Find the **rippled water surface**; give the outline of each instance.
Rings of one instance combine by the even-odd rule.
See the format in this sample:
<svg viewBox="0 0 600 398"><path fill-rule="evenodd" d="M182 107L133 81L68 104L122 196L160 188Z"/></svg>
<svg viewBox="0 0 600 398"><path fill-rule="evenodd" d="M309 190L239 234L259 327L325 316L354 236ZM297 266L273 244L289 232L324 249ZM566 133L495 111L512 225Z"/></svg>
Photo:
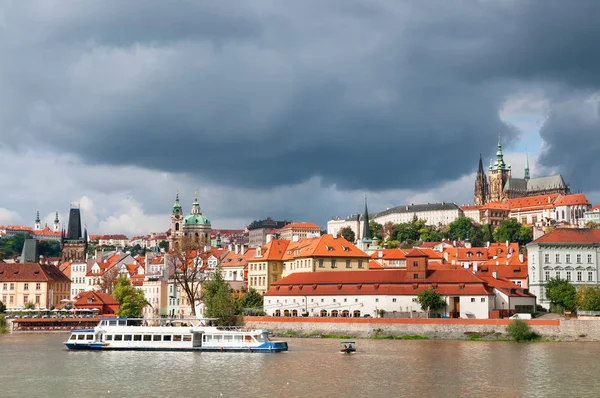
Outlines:
<svg viewBox="0 0 600 398"><path fill-rule="evenodd" d="M331 397L433 397L448 396L529 397L600 396L600 343L543 343L521 344L501 342L435 341L405 341L357 340L359 353L351 355L338 354L339 341L328 339L289 339L290 352L277 354L221 353L97 352L67 352L61 344L68 334L13 334L0 336L0 397Z"/></svg>

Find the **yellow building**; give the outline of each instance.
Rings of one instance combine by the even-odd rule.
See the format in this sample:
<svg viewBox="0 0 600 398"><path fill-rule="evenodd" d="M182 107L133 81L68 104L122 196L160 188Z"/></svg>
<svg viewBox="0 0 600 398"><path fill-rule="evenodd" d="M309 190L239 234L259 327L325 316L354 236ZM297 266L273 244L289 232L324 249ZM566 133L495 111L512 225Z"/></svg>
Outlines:
<svg viewBox="0 0 600 398"><path fill-rule="evenodd" d="M70 279L66 276L54 265L42 265L38 263L0 263L0 300L5 304L8 309L20 309L31 303L37 308L47 308L61 304L61 300L65 300L70 298Z"/></svg>
<svg viewBox="0 0 600 398"><path fill-rule="evenodd" d="M327 234L316 238L301 239L297 241L279 240L273 240L266 245L257 249L253 259L248 260L248 286L255 289L260 293L265 293L274 282L293 273L306 272L369 270L369 256L352 244L343 238Z"/></svg>

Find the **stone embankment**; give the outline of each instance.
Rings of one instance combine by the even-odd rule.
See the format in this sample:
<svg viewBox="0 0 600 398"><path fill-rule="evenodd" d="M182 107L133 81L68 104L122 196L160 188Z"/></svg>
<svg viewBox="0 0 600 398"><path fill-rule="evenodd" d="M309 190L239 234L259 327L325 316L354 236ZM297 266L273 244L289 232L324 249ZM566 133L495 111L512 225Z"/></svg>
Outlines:
<svg viewBox="0 0 600 398"><path fill-rule="evenodd" d="M416 335L441 339L463 339L474 333L484 336L504 336L506 326L510 324L512 320L504 319L397 319L375 318L303 318L261 317L244 317L245 325L254 328L263 328L275 333L281 333L292 332L299 336L308 336L332 334L366 338L380 335L399 336ZM600 320L533 319L526 321L537 334L546 339L566 341L600 341Z"/></svg>

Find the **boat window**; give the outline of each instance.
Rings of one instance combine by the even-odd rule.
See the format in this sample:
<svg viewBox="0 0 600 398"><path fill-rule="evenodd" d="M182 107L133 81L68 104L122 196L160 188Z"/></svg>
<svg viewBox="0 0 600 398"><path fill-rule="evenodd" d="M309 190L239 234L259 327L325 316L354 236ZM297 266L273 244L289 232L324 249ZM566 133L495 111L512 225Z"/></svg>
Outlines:
<svg viewBox="0 0 600 398"><path fill-rule="evenodd" d="M212 335L205 335L203 336L204 342L208 342L212 339Z"/></svg>
<svg viewBox="0 0 600 398"><path fill-rule="evenodd" d="M261 334L257 336L256 337L259 342L263 342L268 340L266 334L262 333L264 334Z"/></svg>
<svg viewBox="0 0 600 398"><path fill-rule="evenodd" d="M188 342L192 341L192 335L184 335L183 337L183 341L187 341Z"/></svg>
<svg viewBox="0 0 600 398"><path fill-rule="evenodd" d="M85 339L85 335L81 334L79 335L78 335L77 339L79 340L83 340Z"/></svg>
<svg viewBox="0 0 600 398"><path fill-rule="evenodd" d="M143 337L143 341L151 341L152 339L152 335L144 335ZM158 337L160 337L159 335Z"/></svg>
<svg viewBox="0 0 600 398"><path fill-rule="evenodd" d="M250 336L244 336L244 341L247 342L252 342L252 337Z"/></svg>
<svg viewBox="0 0 600 398"><path fill-rule="evenodd" d="M219 342L221 341L221 337L223 336L219 335L214 335L213 338L215 341Z"/></svg>
<svg viewBox="0 0 600 398"><path fill-rule="evenodd" d="M112 326L117 326L117 321L115 320L111 320L110 322L109 320L109 325Z"/></svg>
<svg viewBox="0 0 600 398"><path fill-rule="evenodd" d="M238 342L242 341L242 336L238 335L236 335L235 337L234 335L234 339L237 343Z"/></svg>
<svg viewBox="0 0 600 398"><path fill-rule="evenodd" d="M132 341L132 335L124 335L124 341Z"/></svg>
<svg viewBox="0 0 600 398"><path fill-rule="evenodd" d="M124 320L119 320L118 323L119 326L126 326L127 324L128 323Z"/></svg>
<svg viewBox="0 0 600 398"><path fill-rule="evenodd" d="M173 341L180 341L182 340L182 336L180 335L174 335L173 337Z"/></svg>
<svg viewBox="0 0 600 398"><path fill-rule="evenodd" d="M73 334L70 336L70 340L76 340L77 336Z"/></svg>
<svg viewBox="0 0 600 398"><path fill-rule="evenodd" d="M161 335L154 335L152 336L153 340L154 341L161 341Z"/></svg>
<svg viewBox="0 0 600 398"><path fill-rule="evenodd" d="M170 335L164 335L163 337L163 341L171 341L171 337L173 336Z"/></svg>
<svg viewBox="0 0 600 398"><path fill-rule="evenodd" d="M86 340L93 340L94 338L94 336L92 335L86 335Z"/></svg>
<svg viewBox="0 0 600 398"><path fill-rule="evenodd" d="M121 335L115 335L114 337L114 341L121 341L123 340L123 336Z"/></svg>
<svg viewBox="0 0 600 398"><path fill-rule="evenodd" d="M111 335L106 335L105 338L106 341L112 341L112 337L114 336Z"/></svg>
<svg viewBox="0 0 600 398"><path fill-rule="evenodd" d="M134 339L132 340L137 341L142 341L142 335L134 335Z"/></svg>
<svg viewBox="0 0 600 398"><path fill-rule="evenodd" d="M226 342L230 342L232 341L232 337L234 336L229 335L225 335L224 337L224 341Z"/></svg>

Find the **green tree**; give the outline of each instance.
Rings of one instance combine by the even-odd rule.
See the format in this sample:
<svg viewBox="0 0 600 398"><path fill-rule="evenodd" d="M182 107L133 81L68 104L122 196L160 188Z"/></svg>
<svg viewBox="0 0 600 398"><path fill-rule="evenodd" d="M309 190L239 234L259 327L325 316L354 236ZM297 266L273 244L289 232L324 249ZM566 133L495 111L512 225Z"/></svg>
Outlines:
<svg viewBox="0 0 600 398"><path fill-rule="evenodd" d="M23 309L35 309L35 304L32 302L29 302L25 303L23 307L25 308Z"/></svg>
<svg viewBox="0 0 600 398"><path fill-rule="evenodd" d="M391 238L395 227L395 224L391 222L387 221L382 227L382 239L387 240Z"/></svg>
<svg viewBox="0 0 600 398"><path fill-rule="evenodd" d="M376 237L381 238L382 236L382 232L383 226L375 221L371 220L369 224L370 233L372 238Z"/></svg>
<svg viewBox="0 0 600 398"><path fill-rule="evenodd" d="M558 305L559 309L571 311L575 310L577 305L577 290L573 284L568 281L557 278L550 278L545 285L546 297L555 307Z"/></svg>
<svg viewBox="0 0 600 398"><path fill-rule="evenodd" d="M4 315L0 314L0 334L7 333L8 333L8 331L6 319Z"/></svg>
<svg viewBox="0 0 600 398"><path fill-rule="evenodd" d="M533 229L529 226L520 224L516 218L510 218L502 221L498 227L494 230L493 235L495 242L503 242L507 241L512 242L517 242L521 245L525 245L533 240Z"/></svg>
<svg viewBox="0 0 600 398"><path fill-rule="evenodd" d="M400 223L395 226L394 231L392 235L393 239L391 240L396 240L400 242L404 242L408 240L414 241L419 239L419 231L415 223Z"/></svg>
<svg viewBox="0 0 600 398"><path fill-rule="evenodd" d="M339 235L348 241L354 243L355 241L355 232L349 227L342 227L338 232Z"/></svg>
<svg viewBox="0 0 600 398"><path fill-rule="evenodd" d="M143 308L150 304L146 300L142 291L132 286L130 280L125 277L119 277L116 285L114 289L113 296L120 305L119 309L115 312L117 316L128 318L138 318L142 316Z"/></svg>
<svg viewBox="0 0 600 398"><path fill-rule="evenodd" d="M23 233L19 233L14 235L11 239L11 243L12 249L15 254L20 254L22 251L24 244L25 240L29 238L28 234Z"/></svg>
<svg viewBox="0 0 600 398"><path fill-rule="evenodd" d="M61 253L60 243L56 241L40 241L38 244L38 252L40 256L49 257L59 257Z"/></svg>
<svg viewBox="0 0 600 398"><path fill-rule="evenodd" d="M433 289L427 289L422 292L417 296L417 300L421 307L423 311L435 311L444 308L446 305L445 301L439 293Z"/></svg>
<svg viewBox="0 0 600 398"><path fill-rule="evenodd" d="M399 241L395 240L389 240L385 242L385 247L388 248L399 248L401 244Z"/></svg>
<svg viewBox="0 0 600 398"><path fill-rule="evenodd" d="M437 242L441 241L443 237L441 233L436 227L432 226L425 226L419 230L419 234L420 234L419 240L425 242Z"/></svg>
<svg viewBox="0 0 600 398"><path fill-rule="evenodd" d="M481 227L482 236L481 241L482 239L482 245L488 242L492 242L493 240L493 232L491 224L486 224Z"/></svg>
<svg viewBox="0 0 600 398"><path fill-rule="evenodd" d="M598 228L600 226L597 222L591 221L590 221L585 224L585 226L588 228Z"/></svg>
<svg viewBox="0 0 600 398"><path fill-rule="evenodd" d="M582 286L578 288L577 298L577 302L579 307L585 311L600 311L600 287L596 286Z"/></svg>
<svg viewBox="0 0 600 398"><path fill-rule="evenodd" d="M450 240L457 240L466 239L468 234L470 235L474 225L471 219L466 217L461 217L447 225L443 233L444 237Z"/></svg>
<svg viewBox="0 0 600 398"><path fill-rule="evenodd" d="M509 337L518 342L529 341L536 339L538 336L533 332L528 324L524 321L519 319L514 319L506 328L506 332Z"/></svg>
<svg viewBox="0 0 600 398"><path fill-rule="evenodd" d="M166 252L169 248L169 244L168 241L164 241L159 242L158 246L160 249L164 249Z"/></svg>
<svg viewBox="0 0 600 398"><path fill-rule="evenodd" d="M6 308L5 304L1 301L0 302L0 314L3 313L5 313L6 309Z"/></svg>
<svg viewBox="0 0 600 398"><path fill-rule="evenodd" d="M209 318L218 318L216 323L220 325L231 325L235 323L233 317L235 311L233 303L233 298L228 283L224 280L221 267L218 265L215 271L203 285L205 310L205 316Z"/></svg>
<svg viewBox="0 0 600 398"><path fill-rule="evenodd" d="M242 313L244 314L251 315L263 313L263 296L258 293L254 288L251 288L243 294L238 300L239 304L239 309L237 312L238 314Z"/></svg>

